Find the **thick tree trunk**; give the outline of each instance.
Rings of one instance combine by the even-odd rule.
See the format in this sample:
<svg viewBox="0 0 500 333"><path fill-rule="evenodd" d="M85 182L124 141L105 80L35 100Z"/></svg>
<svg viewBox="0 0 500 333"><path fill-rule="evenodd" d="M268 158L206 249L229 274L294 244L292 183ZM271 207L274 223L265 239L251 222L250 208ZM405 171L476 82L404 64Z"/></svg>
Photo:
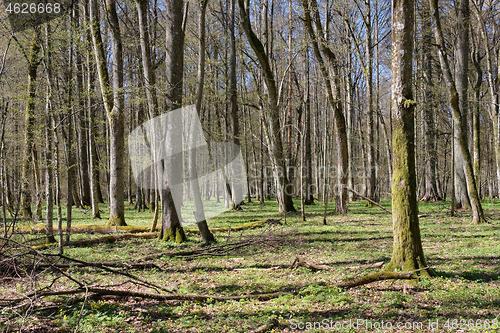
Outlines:
<svg viewBox="0 0 500 333"><path fill-rule="evenodd" d="M468 148L465 116L461 113L460 94L452 78L451 72L446 52L438 9L438 0L430 0L431 14L434 20L435 25L434 29L436 42L439 50L440 60L444 78L449 90L451 107L456 130L459 148L463 158L468 193L473 212L473 223L481 223L485 221L482 207L479 198L475 179L473 169L471 156ZM463 23L467 24L469 17L468 0L460 0L459 7L459 11L464 18ZM463 34L468 33L468 27L461 31ZM460 53L466 52L466 49L462 49ZM462 83L461 87L463 92L464 87ZM466 81L468 78L461 78ZM466 58L466 55L461 56Z"/></svg>
<svg viewBox="0 0 500 333"><path fill-rule="evenodd" d="M414 38L414 0L393 0L392 17L392 61L391 90L393 133L393 152L392 203L392 216L394 237L392 259L384 270L391 271L401 271L406 272L427 267L424 256L421 241L418 216L418 210L416 192L416 182L414 132L415 103L413 99L412 86L412 57ZM428 275L427 270L421 270L419 274Z"/></svg>

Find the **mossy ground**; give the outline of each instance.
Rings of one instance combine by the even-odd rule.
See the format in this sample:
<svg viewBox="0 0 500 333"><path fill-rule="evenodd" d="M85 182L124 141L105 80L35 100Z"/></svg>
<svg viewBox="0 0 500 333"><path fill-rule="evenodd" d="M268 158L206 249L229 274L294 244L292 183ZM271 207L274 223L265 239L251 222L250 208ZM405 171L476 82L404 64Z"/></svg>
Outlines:
<svg viewBox="0 0 500 333"><path fill-rule="evenodd" d="M280 297L269 301L185 302L176 301L162 302L130 298L120 299L110 297L88 300L83 307L80 303L35 312L28 317L9 321L10 327L18 327L22 321L26 331L73 332L77 323L80 332L248 332L276 318L280 324L274 331L292 331L307 322L316 322L324 325L308 331L322 333L329 324L344 323L344 329L332 329L339 332L374 332L378 323L385 322L379 331L388 331L387 323L392 323L395 332L456 332L463 327L466 331L493 332L499 329L470 326L500 318L500 200L485 200L483 204L490 223L485 225L472 225L471 212L459 212L456 217L449 217L449 202L419 203L420 214L426 214L420 220L424 253L428 264L433 267L438 277L422 280L413 288L400 281L384 281L343 292L332 286L341 280L375 270L351 270L346 267L381 261L389 262L392 249L392 225L390 216L377 207L365 207L365 201L351 203L349 216L329 215L325 227L322 216L324 207L321 203L306 207L307 221L302 222L300 214L288 215L286 225L273 225L242 231L214 232L219 244L245 237L260 238L263 233L280 235L282 241L279 246L250 245L221 257L199 257L188 260L181 258L162 258L154 261L162 270L139 270L130 272L152 282L177 289L178 293L232 295L257 292L296 291L297 295ZM155 239L151 240L133 239L114 243L64 249L66 255L89 261L96 261L128 258L132 261L141 256L152 253L199 248L201 243L200 235L188 234L189 242L180 245ZM248 222L279 218L274 200L261 205L256 203L242 205L242 211L231 211L208 221L210 227L238 226ZM128 279L93 269L71 269L67 272L89 283L105 285L124 282ZM313 262L331 266L335 270L314 272L301 268L294 270L287 269L298 254ZM9 280L1 284L0 297L25 291L30 287L24 280ZM128 226L150 225L152 213L137 213L128 206L126 214ZM99 223L91 220L90 211L75 209L73 225ZM38 276L40 287L51 282L55 273L45 272ZM43 299L48 304L67 304L71 296ZM75 287L67 280L59 279L51 288ZM422 322L423 327L395 328L398 322L409 325ZM127 283L120 288L147 291L143 288ZM103 235L74 234L72 240ZM355 328L347 326L363 319L365 324ZM8 309L0 311L0 322L5 321ZM439 329L430 329L428 324L439 320ZM106 225L107 218L104 214L100 224ZM389 208L390 202L384 200L383 205ZM29 244L43 243L42 238ZM41 235L29 235L24 237L37 237Z"/></svg>

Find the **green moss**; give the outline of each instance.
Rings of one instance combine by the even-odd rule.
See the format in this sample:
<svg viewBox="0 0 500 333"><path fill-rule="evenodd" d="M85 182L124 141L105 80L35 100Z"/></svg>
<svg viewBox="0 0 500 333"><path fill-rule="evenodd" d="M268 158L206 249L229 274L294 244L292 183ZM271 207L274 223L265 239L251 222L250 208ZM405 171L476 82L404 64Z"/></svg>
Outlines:
<svg viewBox="0 0 500 333"><path fill-rule="evenodd" d="M107 225L110 226L127 226L124 216L116 215L112 215L109 219Z"/></svg>

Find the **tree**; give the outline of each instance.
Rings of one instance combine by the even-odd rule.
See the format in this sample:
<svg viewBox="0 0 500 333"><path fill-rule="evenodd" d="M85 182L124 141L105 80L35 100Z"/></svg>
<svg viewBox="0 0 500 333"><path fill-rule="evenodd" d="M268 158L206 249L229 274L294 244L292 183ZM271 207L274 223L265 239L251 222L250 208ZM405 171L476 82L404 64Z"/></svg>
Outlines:
<svg viewBox="0 0 500 333"><path fill-rule="evenodd" d="M464 101L466 95L463 91L466 83L461 81L468 79L463 77L456 79L460 82L461 93L457 90L457 86L453 80L447 55L445 48L444 40L438 8L438 0L430 0L431 15L435 23L434 32L440 60L442 72L448 89L453 116L459 148L464 160L465 175L467 184L468 193L471 203L473 214L473 223L478 224L485 221L482 207L479 198L473 168L471 156L468 148L467 137L467 128L464 115L461 110L461 102L460 95L462 94L462 101ZM469 18L469 9L468 0L460 0L459 4L459 8L464 18L463 22L467 22ZM459 49L462 59L467 57L468 49L465 42L460 45ZM468 29L461 29L462 34L468 34ZM461 64L467 66L468 62L465 61Z"/></svg>
<svg viewBox="0 0 500 333"><path fill-rule="evenodd" d="M279 108L278 91L274 75L269 62L269 56L266 51L263 44L254 32L251 25L249 13L249 0L238 0L239 10L242 29L245 33L252 49L256 55L266 85L268 98L267 102L269 121L265 128L266 132L266 136L270 150L271 162L276 183L276 194L280 212L295 212L296 210L293 204L291 189L291 182L289 178L285 162L280 123L280 115Z"/></svg>
<svg viewBox="0 0 500 333"><path fill-rule="evenodd" d="M436 177L436 126L434 118L434 98L433 94L434 90L432 75L433 59L431 50L432 40L432 30L429 7L428 1L423 1L421 5L422 35L422 55L424 82L424 98L423 103L425 127L425 170L424 174L425 180L425 192L422 201L436 201L441 199L438 193Z"/></svg>
<svg viewBox="0 0 500 333"><path fill-rule="evenodd" d="M394 237L392 259L384 269L388 271L401 271L406 272L427 267L421 243L416 192L416 179L414 143L414 117L415 103L412 90L412 65L414 38L414 0L394 0L392 10L393 15L392 22L392 55L391 78L392 117L393 127L393 166L392 189L392 216ZM418 273L425 276L429 274L425 269Z"/></svg>
<svg viewBox="0 0 500 333"><path fill-rule="evenodd" d="M110 192L109 198L110 216L108 224L121 226L126 225L124 213L124 123L123 72L123 53L120 29L118 17L116 11L116 4L114 0L106 0L106 4L107 16L111 32L111 44L113 52L112 73L113 73L112 88L110 83L103 43L100 28L100 23L97 3L96 0L90 0L90 18L93 44L101 90L110 128L110 182L109 186Z"/></svg>
<svg viewBox="0 0 500 333"><path fill-rule="evenodd" d="M167 110L173 110L182 106L183 69L184 61L184 56L183 52L184 44L183 13L183 0L173 0L166 3L166 29L165 33L166 37L165 43L166 53L165 61L166 67L166 84ZM162 177L161 199L162 209L162 229L160 235L161 239L174 241L178 243L184 242L187 239L181 224L180 215L175 206L171 190L167 184L165 184L166 180L171 182L182 176L182 157L178 155L162 164L161 176ZM174 143L173 136L175 132L171 124L167 124L170 126L166 130L166 140ZM174 149L170 143L167 148ZM167 156L173 155L166 151Z"/></svg>
<svg viewBox="0 0 500 333"><path fill-rule="evenodd" d="M194 212L200 234L204 243L210 243L215 242L215 238L209 229L205 216L197 173L197 158L195 149L191 149L189 159L190 168L191 188L194 202L195 212ZM208 0L200 0L199 29L198 70L196 88L196 108L199 117L201 110L203 95L205 72L205 58L206 30L205 25ZM236 59L234 41L234 33L231 43L231 54L230 58L232 71L232 57L234 54L234 67L236 66ZM193 136L192 141L197 142L196 136L200 134L197 130L193 130L191 134ZM233 125L236 129L234 134L239 135L237 117ZM231 21L234 30L234 9ZM233 91L231 91L231 105L233 102ZM231 0L231 5L233 9L235 0ZM234 69L234 81L236 81L236 70ZM236 103L236 92L234 92L234 103ZM236 82L234 82L234 89L236 89ZM240 140L235 139L238 145ZM237 112L231 114L235 117ZM233 86L231 81L231 83L231 89ZM196 124L193 121L193 126Z"/></svg>
<svg viewBox="0 0 500 333"><path fill-rule="evenodd" d="M337 133L338 143L337 150L338 154L337 163L338 168L337 173L337 187L338 194L336 202L336 209L337 213L344 215L348 213L348 208L347 201L348 199L346 187L347 186L349 157L348 151L346 122L342 107L340 88L340 65L334 52L329 48L321 22L316 0L303 0L302 4L304 9L306 28L312 41L313 49L325 84L329 103L334 112L334 116ZM314 23L315 29L313 28Z"/></svg>
<svg viewBox="0 0 500 333"><path fill-rule="evenodd" d="M32 218L30 187L29 182L31 169L33 144L34 140L35 106L37 73L37 69L41 62L40 45L40 33L38 27L35 30L35 35L32 40L29 55L27 59L28 63L28 82L26 106L25 149L22 167L21 211L21 215L26 218Z"/></svg>

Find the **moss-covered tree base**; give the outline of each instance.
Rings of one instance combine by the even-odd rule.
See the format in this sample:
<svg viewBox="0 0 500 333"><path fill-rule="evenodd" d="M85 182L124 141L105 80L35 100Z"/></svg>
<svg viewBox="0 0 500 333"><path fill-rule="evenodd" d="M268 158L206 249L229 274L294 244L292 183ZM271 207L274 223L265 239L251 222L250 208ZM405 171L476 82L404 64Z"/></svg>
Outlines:
<svg viewBox="0 0 500 333"><path fill-rule="evenodd" d="M163 231L163 235L162 240L167 241L172 241L178 243L182 243L188 240L186 236L183 228L181 227L168 227L170 228L165 228Z"/></svg>
<svg viewBox="0 0 500 333"><path fill-rule="evenodd" d="M115 215L111 215L109 219L107 225L110 226L127 226L124 216Z"/></svg>
<svg viewBox="0 0 500 333"><path fill-rule="evenodd" d="M404 261L392 259L383 269L384 272L404 272L402 273L411 272L415 272L414 274L415 279L407 280L406 279L406 283L413 286L418 282L418 277L421 276L430 277L434 275L432 270L426 265L425 260L416 258L418 259L409 259Z"/></svg>

